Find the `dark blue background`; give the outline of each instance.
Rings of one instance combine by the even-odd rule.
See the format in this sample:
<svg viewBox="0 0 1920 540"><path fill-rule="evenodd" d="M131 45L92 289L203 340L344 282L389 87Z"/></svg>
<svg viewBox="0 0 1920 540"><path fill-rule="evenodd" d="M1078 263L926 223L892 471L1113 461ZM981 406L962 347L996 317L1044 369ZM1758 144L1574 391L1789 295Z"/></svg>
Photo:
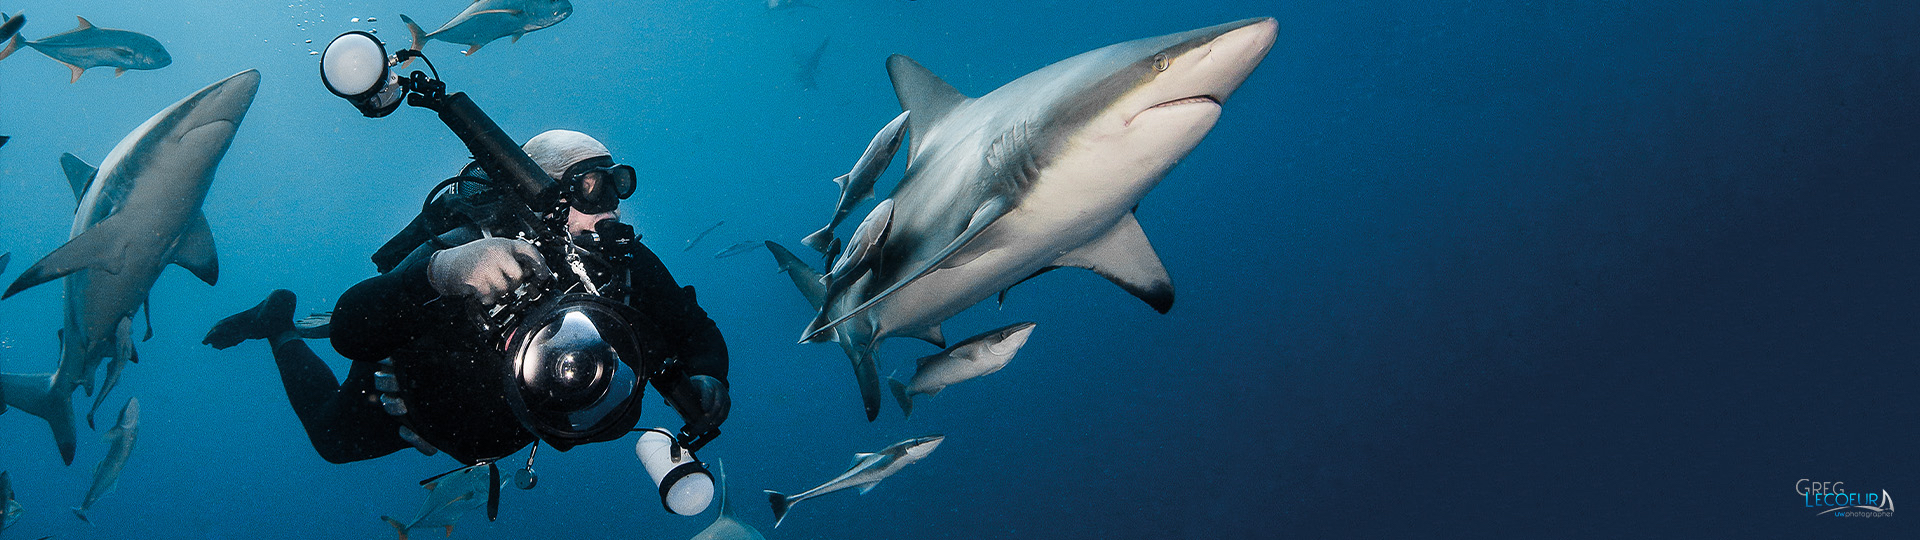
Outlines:
<svg viewBox="0 0 1920 540"><path fill-rule="evenodd" d="M1866 520L1815 516L1792 487L1801 478L1912 498L1920 290L1920 198L1920 9L1903 2L1004 2L815 0L823 7L765 14L758 1L581 3L572 20L464 58L445 42L428 46L444 75L520 138L561 126L598 135L649 179L624 211L725 330L734 353L735 417L703 457L725 459L741 517L773 538L1723 537L1899 537L1913 516ZM309 51L344 29L373 28L404 44L399 12L433 25L456 12L447 2L303 2L219 7L169 2L8 2L29 14L28 38L68 30L71 15L159 37L176 57L173 67L116 78L98 69L69 86L65 69L28 50L0 62L0 198L15 273L64 242L71 208L55 157L67 150L95 163L130 129L182 95L239 70L258 67L267 78L206 203L224 263L217 288L170 270L154 289L155 335L107 407L140 396L144 437L118 492L95 507L93 528L68 517L104 447L84 434L77 465L61 468L40 421L17 411L0 417L0 458L29 512L9 536L79 538L384 537L378 515L412 516L421 495L412 482L452 467L451 460L407 455L337 467L316 458L287 406L263 345L216 352L197 343L206 326L280 286L295 289L311 311L372 271L364 256L407 220L425 189L461 165L459 144L423 111L364 120L319 87ZM869 425L837 347L791 344L811 314L762 253L717 260L710 253L737 240L771 238L791 246L828 216L835 177L897 109L881 63L888 53L908 53L973 96L1049 63L1105 44L1268 14L1282 23L1275 49L1230 102L1217 129L1143 203L1138 215L1176 281L1178 304L1163 317L1091 273L1052 273L951 321L955 338L1022 319L1040 322L1032 342L1006 370L923 402L909 422L890 409ZM499 523L468 516L456 537L689 537L710 520L665 515L624 443L542 455L540 490L507 493ZM775 531L758 490L800 491L838 473L849 454L934 431L950 437L936 453L863 497L842 493L804 503ZM0 304L0 365L9 372L51 369L60 292L47 285ZM801 58L830 34L818 90L802 91L792 75ZM883 349L886 372L931 349L902 340ZM689 253L683 241L722 218L728 223ZM647 423L676 421L655 405Z"/></svg>

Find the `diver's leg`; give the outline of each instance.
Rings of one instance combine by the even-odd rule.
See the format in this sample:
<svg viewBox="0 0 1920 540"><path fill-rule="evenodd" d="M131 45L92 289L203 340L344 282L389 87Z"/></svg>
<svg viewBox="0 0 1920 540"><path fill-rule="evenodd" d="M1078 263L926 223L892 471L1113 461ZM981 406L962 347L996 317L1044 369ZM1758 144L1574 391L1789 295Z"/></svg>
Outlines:
<svg viewBox="0 0 1920 540"><path fill-rule="evenodd" d="M383 456L412 446L398 435L399 423L385 412L378 399L379 394L373 385L375 365L369 362L354 362L344 383L336 382L333 371L290 329L269 339L291 405L306 431L313 446L323 458L332 463L343 463Z"/></svg>

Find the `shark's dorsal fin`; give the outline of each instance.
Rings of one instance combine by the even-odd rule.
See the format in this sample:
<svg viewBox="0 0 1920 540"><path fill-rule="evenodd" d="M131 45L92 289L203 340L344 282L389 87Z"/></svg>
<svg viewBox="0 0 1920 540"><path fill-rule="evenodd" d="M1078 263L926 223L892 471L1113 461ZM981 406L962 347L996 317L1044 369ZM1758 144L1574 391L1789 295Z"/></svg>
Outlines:
<svg viewBox="0 0 1920 540"><path fill-rule="evenodd" d="M970 99L919 63L903 55L895 54L888 58L887 67L902 109L912 113L908 120L909 140L909 165L917 163L926 130L956 107Z"/></svg>
<svg viewBox="0 0 1920 540"><path fill-rule="evenodd" d="M97 169L71 153L63 153L60 159L61 164L72 189L77 203L83 198L92 180L97 174Z"/></svg>
<svg viewBox="0 0 1920 540"><path fill-rule="evenodd" d="M208 285L215 285L218 278L218 261L213 238L204 214L196 212L196 216L189 222L176 242L171 262L188 270Z"/></svg>
<svg viewBox="0 0 1920 540"><path fill-rule="evenodd" d="M73 31L79 31L93 28L95 26L82 16L76 16L78 27Z"/></svg>
<svg viewBox="0 0 1920 540"><path fill-rule="evenodd" d="M857 467L862 461L874 455L873 453L856 453L853 457L849 465L849 468Z"/></svg>
<svg viewBox="0 0 1920 540"><path fill-rule="evenodd" d="M1173 301L1173 287L1169 276L1133 214L1129 212L1122 216L1119 222L1103 236L1068 253L1055 261L1052 266L1068 266L1089 269L1106 278L1147 303L1157 311L1164 314L1171 309Z"/></svg>

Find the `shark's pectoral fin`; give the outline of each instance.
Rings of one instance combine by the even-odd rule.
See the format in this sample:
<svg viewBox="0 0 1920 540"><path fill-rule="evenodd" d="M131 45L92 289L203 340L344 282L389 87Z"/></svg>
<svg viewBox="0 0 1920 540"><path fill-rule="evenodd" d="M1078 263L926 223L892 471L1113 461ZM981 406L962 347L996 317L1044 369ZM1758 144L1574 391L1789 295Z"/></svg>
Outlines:
<svg viewBox="0 0 1920 540"><path fill-rule="evenodd" d="M887 59L887 68L902 109L912 113L908 119L909 143L909 165L917 164L926 130L952 110L970 99L919 63L903 55L894 54Z"/></svg>
<svg viewBox="0 0 1920 540"><path fill-rule="evenodd" d="M1118 223L1104 235L1068 253L1055 261L1053 266L1068 266L1089 269L1106 278L1147 303L1160 313L1167 313L1172 306L1174 298L1171 279L1133 214L1129 212L1123 215Z"/></svg>
<svg viewBox="0 0 1920 540"><path fill-rule="evenodd" d="M863 405L867 418L871 422L876 420L881 407L882 397L881 384L879 378L877 360L870 348L863 352L850 358L861 394Z"/></svg>
<svg viewBox="0 0 1920 540"><path fill-rule="evenodd" d="M72 189L77 203L83 198L93 179L97 174L97 169L71 153L63 153L60 159L61 164Z"/></svg>
<svg viewBox="0 0 1920 540"><path fill-rule="evenodd" d="M171 262L187 269L208 285L215 285L218 278L218 261L213 237L204 214L197 213L176 241Z"/></svg>
<svg viewBox="0 0 1920 540"><path fill-rule="evenodd" d="M873 490L877 486L879 482L875 480L875 482L868 483L861 486L858 491L859 495L864 495Z"/></svg>
<svg viewBox="0 0 1920 540"><path fill-rule="evenodd" d="M115 215L102 221L46 256L23 272L0 297L4 299L28 288L69 275L83 269L95 269L114 274L121 273L126 247L135 232L130 230L132 219L120 219L123 215Z"/></svg>
<svg viewBox="0 0 1920 540"><path fill-rule="evenodd" d="M817 341L826 332L849 319L862 313L916 280L944 266L947 261L966 246L1013 207L1013 203L1004 197L997 197L988 201L975 210L966 228L953 240L920 268L905 276L883 291L834 320L812 328L803 342Z"/></svg>

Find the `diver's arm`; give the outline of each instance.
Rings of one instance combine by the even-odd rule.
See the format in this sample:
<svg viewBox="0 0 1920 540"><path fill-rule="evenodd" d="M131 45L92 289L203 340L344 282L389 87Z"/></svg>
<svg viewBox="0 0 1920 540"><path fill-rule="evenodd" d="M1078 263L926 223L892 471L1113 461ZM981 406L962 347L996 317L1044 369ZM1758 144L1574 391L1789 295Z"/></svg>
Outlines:
<svg viewBox="0 0 1920 540"><path fill-rule="evenodd" d="M729 387L726 381L729 359L725 342L716 324L699 306L692 287L679 287L658 257L643 245L637 243L629 276L634 293L631 303L661 326L662 334L674 342L672 348L681 368L674 376L653 379L652 383L684 419L691 433L700 434L718 427L726 420L730 407Z"/></svg>
<svg viewBox="0 0 1920 540"><path fill-rule="evenodd" d="M429 283L427 268L438 246L431 242L420 246L389 272L363 280L344 292L337 302L332 321L331 341L336 351L350 359L360 361L377 361L389 357L394 350L410 342L430 328L443 323L444 316L428 303L440 296Z"/></svg>

